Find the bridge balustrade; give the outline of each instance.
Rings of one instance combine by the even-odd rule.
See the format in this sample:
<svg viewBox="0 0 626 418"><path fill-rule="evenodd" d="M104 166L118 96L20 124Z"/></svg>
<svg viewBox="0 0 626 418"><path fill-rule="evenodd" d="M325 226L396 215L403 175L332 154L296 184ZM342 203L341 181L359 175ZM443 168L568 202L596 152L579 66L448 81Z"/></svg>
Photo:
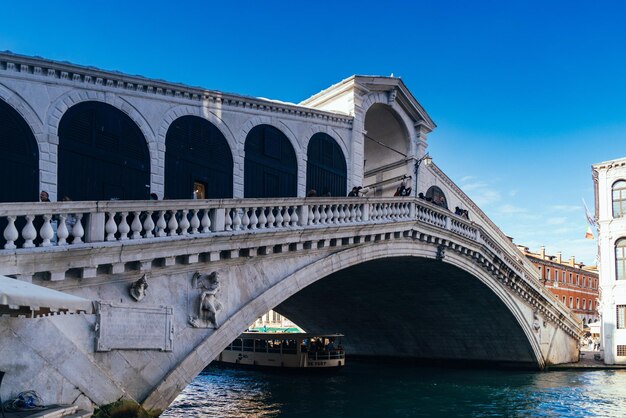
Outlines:
<svg viewBox="0 0 626 418"><path fill-rule="evenodd" d="M2 232L5 242L3 248L7 250L25 249L37 247L74 246L97 242L137 240L204 234L226 231L276 230L280 229L343 225L367 222L373 223L415 219L415 203L409 199L365 199L359 198L327 199L248 199L208 200L58 202L50 203L12 203L0 204L0 221L4 221L6 226ZM446 227L446 215L424 207L425 203L417 203L420 213L430 214L418 218L424 222L439 227ZM469 237L476 235L466 233L472 229L461 222L454 222L454 230ZM25 225L18 229L19 224Z"/></svg>

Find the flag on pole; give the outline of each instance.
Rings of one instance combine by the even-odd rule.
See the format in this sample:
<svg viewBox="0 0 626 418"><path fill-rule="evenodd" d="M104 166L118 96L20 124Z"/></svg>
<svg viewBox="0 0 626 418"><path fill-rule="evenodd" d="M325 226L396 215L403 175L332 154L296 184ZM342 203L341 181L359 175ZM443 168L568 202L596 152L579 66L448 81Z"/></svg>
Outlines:
<svg viewBox="0 0 626 418"><path fill-rule="evenodd" d="M585 216L587 221L590 226L597 227L597 226L596 222L594 218L590 213L584 199L582 199L583 204L585 212Z"/></svg>
<svg viewBox="0 0 626 418"><path fill-rule="evenodd" d="M594 236L592 231L591 226L588 225L587 230L585 236L586 239L594 239Z"/></svg>

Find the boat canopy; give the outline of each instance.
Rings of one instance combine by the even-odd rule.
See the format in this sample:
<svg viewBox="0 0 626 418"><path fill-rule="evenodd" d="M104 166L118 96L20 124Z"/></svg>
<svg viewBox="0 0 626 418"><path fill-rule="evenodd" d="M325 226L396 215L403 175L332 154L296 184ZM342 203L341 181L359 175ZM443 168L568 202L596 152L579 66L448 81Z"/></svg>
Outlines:
<svg viewBox="0 0 626 418"><path fill-rule="evenodd" d="M305 333L282 333L260 332L244 332L237 338L246 339L271 340L282 339L288 340L318 338L335 338L344 337L344 334L334 333L325 334Z"/></svg>

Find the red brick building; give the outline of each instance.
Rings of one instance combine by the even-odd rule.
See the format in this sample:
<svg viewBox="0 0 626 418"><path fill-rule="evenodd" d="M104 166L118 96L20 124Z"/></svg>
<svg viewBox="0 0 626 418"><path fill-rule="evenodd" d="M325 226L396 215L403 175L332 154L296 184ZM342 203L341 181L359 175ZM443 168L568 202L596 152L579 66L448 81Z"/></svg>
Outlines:
<svg viewBox="0 0 626 418"><path fill-rule="evenodd" d="M531 262L538 268L542 283L566 305L575 313L579 315L585 324L596 322L599 318L597 307L599 299L599 278L596 266L586 266L582 263L577 263L573 255L568 261L563 261L559 252L554 256L545 254L545 247L541 247L540 253L531 253L527 247L518 245L518 247Z"/></svg>

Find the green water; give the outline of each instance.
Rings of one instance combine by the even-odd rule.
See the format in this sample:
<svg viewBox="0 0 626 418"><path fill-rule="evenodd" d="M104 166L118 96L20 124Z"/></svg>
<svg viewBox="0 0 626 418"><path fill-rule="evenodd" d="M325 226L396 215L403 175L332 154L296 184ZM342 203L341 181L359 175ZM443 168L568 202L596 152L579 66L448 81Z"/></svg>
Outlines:
<svg viewBox="0 0 626 418"><path fill-rule="evenodd" d="M444 369L350 362L337 374L284 373L214 368L210 367L193 381L162 416L167 417L304 417L318 418L341 417L550 417L626 417L626 371L562 371L542 372Z"/></svg>

